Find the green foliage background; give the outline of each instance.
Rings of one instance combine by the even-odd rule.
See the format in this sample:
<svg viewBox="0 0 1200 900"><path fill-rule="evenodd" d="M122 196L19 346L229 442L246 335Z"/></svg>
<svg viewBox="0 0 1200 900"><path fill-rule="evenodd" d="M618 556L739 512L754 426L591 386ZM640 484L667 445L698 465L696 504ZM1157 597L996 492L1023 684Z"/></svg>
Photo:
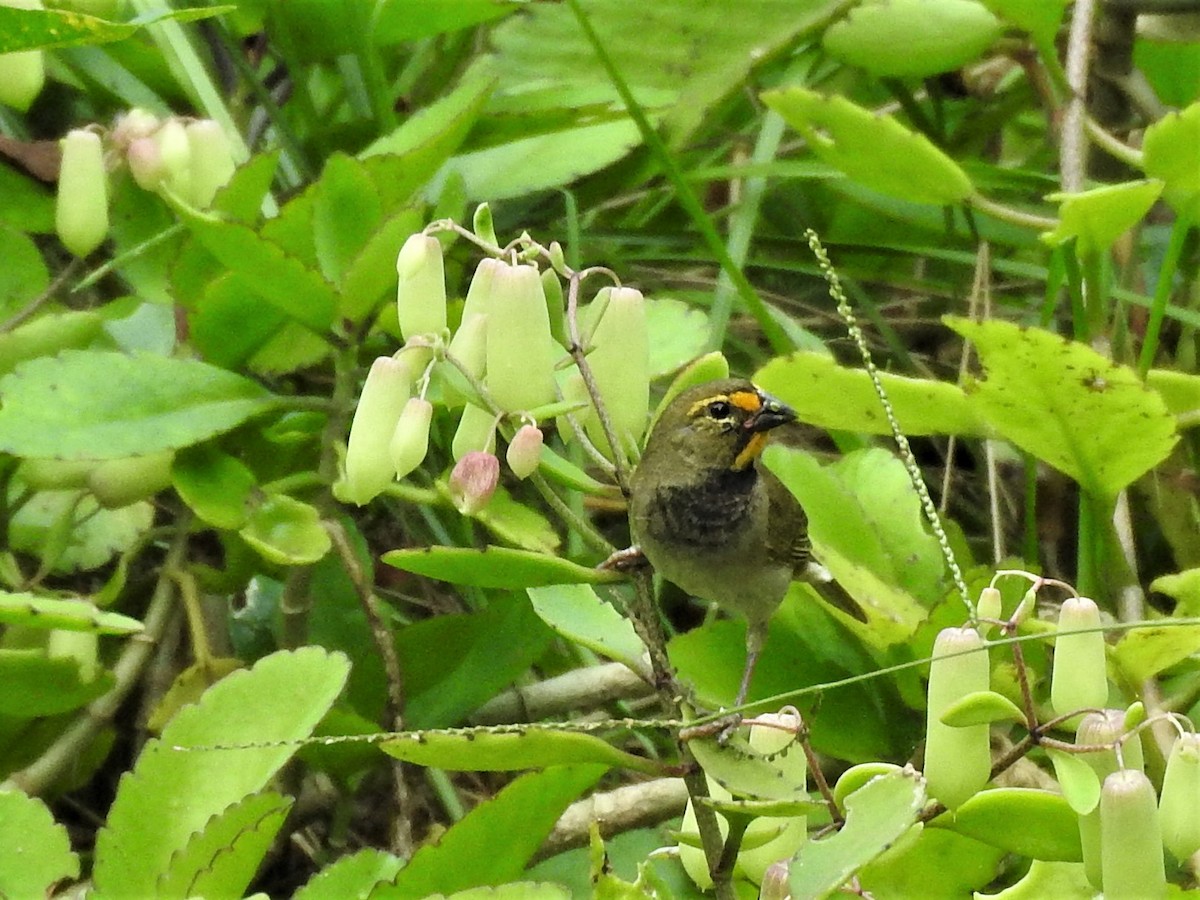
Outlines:
<svg viewBox="0 0 1200 900"><path fill-rule="evenodd" d="M865 613L856 620L797 583L776 618L752 694L761 709L800 705L831 779L854 763L899 764L913 759L923 732L925 662L939 629L958 625L998 569L1024 569L1072 584L1099 603L1109 626L1109 706L1191 714L1200 696L1195 451L1200 183L1200 37L1169 17L1023 0L794 0L493 2L489 0L258 0L175 11L146 0L61 3L42 11L0 7L0 53L41 53L47 82L26 110L0 105L0 588L0 895L30 896L83 880L100 896L419 896L496 887L524 897L595 891L672 897L695 891L676 862L647 857L682 811L672 713L652 704L640 640L623 613L633 592L596 570L602 540L626 542L620 495L562 435L550 435L544 492L510 478L479 515L460 516L445 489L457 411L439 405L426 464L363 509L339 504L332 495L356 398L371 360L397 350L394 258L407 236L440 218L466 223L486 201L502 243L526 230L544 246L559 241L571 268L603 264L648 295L653 406L679 370L712 350L797 409L808 431L766 458L806 506L817 555ZM914 828L924 804L915 777L894 774L848 801L841 842L819 843L791 890L819 895L852 874L875 896L1092 895L1081 871L1072 779L1038 750L957 811ZM104 126L133 107L217 120L233 141L238 170L206 211L139 189L119 155L109 156L109 239L81 260L55 238L56 141L71 127ZM671 664L706 706L730 702L742 664L742 624L710 617L667 588L662 597ZM988 706L997 744L1012 746L1049 713L1047 622L1023 622L1024 658L993 649L991 688L1034 721ZM874 389L808 244L807 228L825 244L948 533L930 531ZM587 792L664 786L649 816L605 837L615 875L585 854L586 829L543 846L561 813ZM480 253L446 238L452 325ZM1065 64L1095 37L1086 102L1071 103ZM1152 780L1160 784L1171 735L1147 728L1141 735ZM1003 614L1012 615L1029 583L1001 580ZM1182 866L1170 879L1194 888L1194 873Z"/></svg>

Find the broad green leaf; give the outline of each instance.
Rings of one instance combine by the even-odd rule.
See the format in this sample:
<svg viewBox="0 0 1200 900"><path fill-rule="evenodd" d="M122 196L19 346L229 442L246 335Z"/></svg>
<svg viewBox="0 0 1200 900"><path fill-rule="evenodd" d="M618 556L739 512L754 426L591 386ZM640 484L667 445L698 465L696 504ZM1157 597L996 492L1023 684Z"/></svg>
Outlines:
<svg viewBox="0 0 1200 900"><path fill-rule="evenodd" d="M1112 497L1166 457L1177 442L1174 420L1159 395L1147 388L1132 369L1111 362L1089 347L1037 328L1025 328L999 320L977 323L948 316L947 325L974 344L987 376L978 382L970 397L984 418L1004 438L1075 479L1088 492L1098 497Z"/></svg>
<svg viewBox="0 0 1200 900"><path fill-rule="evenodd" d="M880 400L866 371L842 366L826 353L802 352L771 360L754 374L753 382L792 406L801 421L827 428L882 435L891 434ZM881 373L880 379L902 430L906 435L949 434L981 437L987 430L962 388L945 382Z"/></svg>
<svg viewBox="0 0 1200 900"><path fill-rule="evenodd" d="M554 631L568 640L586 647L602 656L624 664L634 672L644 676L649 674L644 660L645 648L630 622L610 603L604 602L588 584L558 584L542 587L527 587L527 593L538 616Z"/></svg>
<svg viewBox="0 0 1200 900"><path fill-rule="evenodd" d="M105 693L111 686L111 678L84 679L78 661L73 658L50 658L42 650L0 649L0 681L5 687L0 693L0 715L23 719L50 716L80 708Z"/></svg>
<svg viewBox="0 0 1200 900"><path fill-rule="evenodd" d="M1101 784L1096 770L1083 759L1081 754L1070 753L1048 747L1046 751L1052 763L1064 797L1075 812L1080 815L1086 815L1095 810L1100 800Z"/></svg>
<svg viewBox="0 0 1200 900"><path fill-rule="evenodd" d="M472 515L494 535L505 543L524 550L541 553L554 553L561 544L561 539L550 520L535 508L514 499L503 485L499 485L491 499L483 509Z"/></svg>
<svg viewBox="0 0 1200 900"><path fill-rule="evenodd" d="M1047 791L1027 788L997 788L978 792L957 809L953 817L944 816L929 824L934 827L944 827L1018 855L1043 860L1080 861L1081 855L1076 814L1061 795Z"/></svg>
<svg viewBox="0 0 1200 900"><path fill-rule="evenodd" d="M238 658L210 657L202 662L192 664L177 674L168 689L156 703L146 721L145 729L157 735L182 707L197 702L207 689L233 672L245 667L243 662Z"/></svg>
<svg viewBox="0 0 1200 900"><path fill-rule="evenodd" d="M0 846L5 849L0 855L0 896L16 898L27 897L49 897L55 893L54 886L60 881L77 878L80 873L79 857L72 851L66 829L56 822L44 802L17 790L2 790L0 794Z"/></svg>
<svg viewBox="0 0 1200 900"><path fill-rule="evenodd" d="M1200 151L1200 102L1195 102L1183 110L1169 112L1146 128L1143 140L1144 165L1146 174L1164 182L1164 197L1180 215L1190 215L1193 222L1200 221Z"/></svg>
<svg viewBox="0 0 1200 900"><path fill-rule="evenodd" d="M839 805L844 805L845 798L875 777L901 771L902 767L896 763L876 762L869 762L852 766L840 775L834 787L833 796Z"/></svg>
<svg viewBox="0 0 1200 900"><path fill-rule="evenodd" d="M558 884L521 881L492 886L479 887L456 892L448 897L447 900L569 900L574 895L565 887Z"/></svg>
<svg viewBox="0 0 1200 900"><path fill-rule="evenodd" d="M1160 394L1169 411L1174 415L1187 419L1189 425L1194 425L1200 415L1200 376L1184 372L1162 369L1151 369L1146 376L1147 385Z"/></svg>
<svg viewBox="0 0 1200 900"><path fill-rule="evenodd" d="M1088 191L1071 194L1051 194L1048 199L1060 202L1060 221L1053 230L1042 235L1042 241L1056 246L1073 238L1077 241L1077 253L1081 258L1106 252L1117 239L1140 221L1161 194L1164 186L1162 181L1149 180L1104 186Z"/></svg>
<svg viewBox="0 0 1200 900"><path fill-rule="evenodd" d="M0 313L5 319L19 310L22 304L28 302L43 292L49 284L49 272L40 252L31 238L23 232L5 224L0 216L0 251L7 265L0 269ZM5 351L9 332L4 332L5 342L0 344L0 369L10 368L8 355Z"/></svg>
<svg viewBox="0 0 1200 900"><path fill-rule="evenodd" d="M914 202L945 205L961 202L973 193L972 182L958 164L921 134L908 129L891 116L883 116L855 104L841 96L826 97L802 88L792 87L768 91L761 95L763 101L805 137L813 153L857 182L880 193Z"/></svg>
<svg viewBox="0 0 1200 900"><path fill-rule="evenodd" d="M656 298L646 297L645 308L650 345L649 371L652 378L673 372L702 353L707 343L709 328L708 317L700 310L682 301L668 298Z"/></svg>
<svg viewBox="0 0 1200 900"><path fill-rule="evenodd" d="M2 166L0 170L0 221L22 232L47 234L54 232L54 196L51 190L34 179L23 174L14 166Z"/></svg>
<svg viewBox="0 0 1200 900"><path fill-rule="evenodd" d="M367 897L375 887L391 881L404 865L403 861L394 856L375 849L363 849L353 854L344 856L323 868L293 895L293 900L344 900L349 897Z"/></svg>
<svg viewBox="0 0 1200 900"><path fill-rule="evenodd" d="M324 170L315 185L313 233L318 262L323 276L332 283L340 285L348 268L378 228L383 217L378 194L362 163L341 153L336 153L327 160Z"/></svg>
<svg viewBox="0 0 1200 900"><path fill-rule="evenodd" d="M581 763L601 763L613 768L624 768L648 774L663 774L663 764L627 753L592 735L530 727L518 730L477 728L460 731L419 731L384 742L379 745L384 752L406 762L458 771L509 771Z"/></svg>
<svg viewBox="0 0 1200 900"><path fill-rule="evenodd" d="M140 502L117 509L102 509L92 496L73 491L40 491L12 514L8 535L11 549L35 555L56 572L90 571L103 566L138 543L153 524L154 508L149 502Z"/></svg>
<svg viewBox="0 0 1200 900"><path fill-rule="evenodd" d="M847 16L831 25L823 34L822 45L832 57L862 68L876 76L925 77L960 68L981 56L1002 33L1001 23L981 4L967 0L872 0L852 8Z"/></svg>
<svg viewBox="0 0 1200 900"><path fill-rule="evenodd" d="M1176 600L1175 616L1190 617L1200 615L1200 568L1191 568L1184 571L1158 577L1150 585L1150 591L1161 593Z"/></svg>
<svg viewBox="0 0 1200 900"><path fill-rule="evenodd" d="M251 795L235 803L208 821L202 830L192 835L185 847L173 856L166 871L159 876L154 896L160 900L186 900L193 897L242 897L284 821L293 801L273 792Z"/></svg>
<svg viewBox="0 0 1200 900"><path fill-rule="evenodd" d="M224 220L211 213L201 213L179 204L175 210L196 239L231 272L245 277L243 283L250 287L257 296L279 309L292 319L316 331L323 331L333 323L337 307L337 296L333 287L323 276L267 237L236 221Z"/></svg>
<svg viewBox="0 0 1200 900"><path fill-rule="evenodd" d="M555 556L489 545L481 551L471 548L432 546L424 549L407 549L388 551L381 556L384 562L402 570L448 582L487 588L520 589L558 584L593 584L622 580L623 576L613 572L583 566Z"/></svg>
<svg viewBox="0 0 1200 900"><path fill-rule="evenodd" d="M1027 873L1013 885L995 894L975 893L976 900L1041 900L1052 897L1056 900L1093 900L1097 895L1094 886L1089 882L1083 864L1079 863L1047 861L1034 859Z"/></svg>
<svg viewBox="0 0 1200 900"><path fill-rule="evenodd" d="M858 880L863 890L876 897L915 898L919 897L966 898L971 896L971 892L986 887L1003 871L1001 866L1006 854L1000 849L943 829L923 828L910 838L906 835L893 847L858 873Z"/></svg>
<svg viewBox="0 0 1200 900"><path fill-rule="evenodd" d="M229 219L252 226L261 212L264 198L270 189L279 163L279 151L273 151L255 156L238 166L228 183L219 189L211 208L223 214Z"/></svg>
<svg viewBox="0 0 1200 900"><path fill-rule="evenodd" d="M42 596L26 592L16 593L0 592L0 624L19 624L25 627L40 628L49 628L117 635L135 634L144 630L141 621L117 613L98 609L93 603L80 599L61 599Z"/></svg>
<svg viewBox="0 0 1200 900"><path fill-rule="evenodd" d="M183 500L205 523L221 529L238 529L246 523L252 492L258 484L255 476L241 461L207 443L184 449L176 456L172 468L172 484Z"/></svg>
<svg viewBox="0 0 1200 900"><path fill-rule="evenodd" d="M1173 625L1167 620L1161 623L1129 631L1124 634L1113 649L1113 655L1124 676L1130 683L1138 684L1183 660L1200 650L1200 625L1188 624Z"/></svg>
<svg viewBox="0 0 1200 900"><path fill-rule="evenodd" d="M1023 722L1025 717L1021 710L1008 698L993 691L980 691L967 694L943 712L940 719L944 724L956 727L966 727L1003 721Z"/></svg>
<svg viewBox="0 0 1200 900"><path fill-rule="evenodd" d="M846 822L840 831L830 837L805 843L791 863L789 883L792 897L821 898L831 895L852 875L881 855L912 828L925 801L924 785L919 776L910 770L876 777L846 798Z"/></svg>
<svg viewBox="0 0 1200 900"><path fill-rule="evenodd" d="M735 796L774 801L803 801L808 799L807 784L787 778L783 768L776 762L754 751L746 741L739 736L733 738L724 745L711 738L690 740L687 745L707 777ZM800 746L796 743L789 748L788 753L802 753Z"/></svg>
<svg viewBox="0 0 1200 900"><path fill-rule="evenodd" d="M0 376L9 373L21 363L41 357L49 357L67 349L85 349L98 341L109 344L105 337L104 320L99 314L89 311L47 314L7 332L0 334ZM0 293L5 289L0 284Z"/></svg>
<svg viewBox="0 0 1200 900"><path fill-rule="evenodd" d="M497 201L517 197L566 184L616 162L641 143L640 131L630 119L622 117L612 121L592 122L517 139L485 149L463 152L448 160L433 183L435 193L448 177L462 177L468 199Z"/></svg>
<svg viewBox="0 0 1200 900"><path fill-rule="evenodd" d="M518 878L563 811L607 771L604 765L561 766L525 774L509 784L493 797L478 804L462 819L450 827L435 844L426 844L417 851L388 887L380 887L371 894L372 900L399 900L487 885L499 885ZM496 852L480 852L481 848L503 848Z"/></svg>
<svg viewBox="0 0 1200 900"><path fill-rule="evenodd" d="M1050 44L1057 33L1069 0L981 0L982 4L998 16L1033 35L1041 47Z"/></svg>
<svg viewBox="0 0 1200 900"><path fill-rule="evenodd" d="M171 860L212 817L262 789L296 751L295 742L308 736L342 691L350 666L342 654L331 655L315 646L267 655L251 669L233 673L207 691L198 704L183 708L163 731L162 737L147 742L132 771L123 777L104 828L97 834L94 879L100 897L154 897L158 876L168 869ZM266 745L255 749L185 749L252 742Z"/></svg>
<svg viewBox="0 0 1200 900"><path fill-rule="evenodd" d="M225 271L207 282L194 314L189 319L191 341L208 362L226 368L238 368L276 337L290 321L282 310L269 303L248 303L246 298L255 295L251 276Z"/></svg>
<svg viewBox="0 0 1200 900"><path fill-rule="evenodd" d="M487 609L469 616L442 616L404 628L397 643L409 698L405 711L406 723L413 728L436 728L459 724L471 712L519 679L545 652L553 637L552 632L538 619L524 595L513 593L491 597Z"/></svg>
<svg viewBox="0 0 1200 900"><path fill-rule="evenodd" d="M424 219L416 209L403 209L388 219L370 235L356 257L348 263L341 284L340 314L356 322L364 318L386 298L394 301L396 280L395 261L405 240L424 226Z"/></svg>
<svg viewBox="0 0 1200 900"><path fill-rule="evenodd" d="M129 37L142 27L166 20L185 22L217 16L234 10L236 6L225 5L202 8L188 8L146 15L130 23L118 23L69 10L21 10L0 6L0 53L37 49L108 43Z"/></svg>
<svg viewBox="0 0 1200 900"><path fill-rule="evenodd" d="M239 532L242 538L266 559L280 565L306 565L314 563L324 557L331 547L331 540L315 507L282 494L270 494L250 511L246 524Z"/></svg>
<svg viewBox="0 0 1200 900"><path fill-rule="evenodd" d="M196 360L103 351L66 351L55 357L28 361L0 381L4 404L0 411L0 451L27 457L106 460L182 448L235 428L249 418L273 408L276 402L264 388L247 379Z"/></svg>
<svg viewBox="0 0 1200 900"><path fill-rule="evenodd" d="M881 449L854 452L832 466L822 467L811 454L781 446L769 446L763 455L765 463L799 500L809 516L809 534L816 557L858 604L867 619L866 625L843 612L838 619L873 644L885 646L907 638L926 616L925 610L943 595L944 562L935 540L926 530L916 495L900 462Z"/></svg>

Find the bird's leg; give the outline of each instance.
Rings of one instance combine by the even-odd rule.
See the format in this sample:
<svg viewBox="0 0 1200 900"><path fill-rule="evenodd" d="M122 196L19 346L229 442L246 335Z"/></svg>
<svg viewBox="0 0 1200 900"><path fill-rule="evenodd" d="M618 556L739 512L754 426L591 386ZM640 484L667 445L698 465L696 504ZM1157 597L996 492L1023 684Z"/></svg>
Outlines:
<svg viewBox="0 0 1200 900"><path fill-rule="evenodd" d="M648 566L649 564L641 549L638 545L633 545L627 548L615 551L606 559L595 567L601 570L610 570L620 572L630 572L639 568Z"/></svg>
<svg viewBox="0 0 1200 900"><path fill-rule="evenodd" d="M746 642L746 662L738 692L734 702L735 707L741 706L744 702L748 693L755 667L767 634L767 622L752 622L747 625Z"/></svg>

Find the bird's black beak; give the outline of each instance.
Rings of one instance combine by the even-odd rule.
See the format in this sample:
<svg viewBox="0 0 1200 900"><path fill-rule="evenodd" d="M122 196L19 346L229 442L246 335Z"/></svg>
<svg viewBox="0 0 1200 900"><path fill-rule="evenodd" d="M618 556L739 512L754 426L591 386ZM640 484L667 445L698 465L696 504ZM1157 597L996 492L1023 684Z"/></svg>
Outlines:
<svg viewBox="0 0 1200 900"><path fill-rule="evenodd" d="M765 432L796 420L796 413L787 404L767 394L760 392L761 407L744 421L744 428L753 433Z"/></svg>

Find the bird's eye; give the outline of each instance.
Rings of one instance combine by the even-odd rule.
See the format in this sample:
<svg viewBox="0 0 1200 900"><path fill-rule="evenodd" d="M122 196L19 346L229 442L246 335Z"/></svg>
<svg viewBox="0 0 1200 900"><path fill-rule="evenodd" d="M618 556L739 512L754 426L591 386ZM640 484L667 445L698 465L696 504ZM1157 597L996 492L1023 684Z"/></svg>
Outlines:
<svg viewBox="0 0 1200 900"><path fill-rule="evenodd" d="M729 418L732 412L732 407L729 402L722 400L718 400L711 402L708 406L708 413L711 418L720 420Z"/></svg>

